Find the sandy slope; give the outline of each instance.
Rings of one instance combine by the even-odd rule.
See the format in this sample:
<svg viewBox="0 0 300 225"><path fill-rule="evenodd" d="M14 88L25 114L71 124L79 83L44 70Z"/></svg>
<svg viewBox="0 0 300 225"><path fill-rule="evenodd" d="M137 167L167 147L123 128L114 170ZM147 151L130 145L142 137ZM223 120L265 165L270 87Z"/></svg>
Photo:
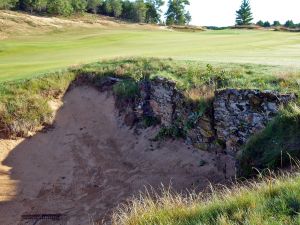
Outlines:
<svg viewBox="0 0 300 225"><path fill-rule="evenodd" d="M0 225L17 225L22 214L49 213L63 213L67 215L68 224L77 225L88 225L92 220L102 224L103 220L107 219L112 209L127 198L144 190L144 186L158 187L162 184L167 186L171 183L176 190L181 191L187 188L204 188L211 181L223 181L223 175L217 171L214 165L214 155L206 152L200 152L179 142L153 143L148 139L155 133L155 129L149 129L138 135L120 123L115 110L113 97L107 93L101 93L90 87L83 86L74 89L67 93L64 99L64 105L57 114L53 128L37 134L30 139L14 141L0 140ZM198 166L201 160L208 162L205 166ZM51 224L45 222L37 224ZM25 224L24 220L21 224Z"/></svg>

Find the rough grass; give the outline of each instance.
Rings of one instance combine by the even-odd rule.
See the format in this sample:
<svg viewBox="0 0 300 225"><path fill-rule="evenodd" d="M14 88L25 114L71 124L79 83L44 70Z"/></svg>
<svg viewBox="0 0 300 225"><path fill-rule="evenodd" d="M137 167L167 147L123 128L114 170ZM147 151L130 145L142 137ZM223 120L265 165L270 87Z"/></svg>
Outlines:
<svg viewBox="0 0 300 225"><path fill-rule="evenodd" d="M289 92L300 93L300 70L292 72L275 72L276 67L250 64L220 64L216 65L212 64L207 64L196 61L185 61L168 59L148 58L131 58L127 59L108 60L89 64L73 69L78 73L87 75L92 74L99 76L104 76L129 77L138 80L147 77L153 78L157 76L161 76L172 80L176 82L178 88L187 91L187 95L196 98L211 92L211 88L215 89L230 88L237 88L269 90L276 90L285 93ZM270 73L271 70L275 73Z"/></svg>
<svg viewBox="0 0 300 225"><path fill-rule="evenodd" d="M113 224L116 225L243 225L296 225L300 224L300 182L299 173L292 175L285 175L281 177L271 177L260 182L247 183L243 185L238 185L231 189L225 188L216 191L212 190L211 194L191 194L183 195L175 194L166 189L161 195L146 194L134 199L127 204L120 207L113 215Z"/></svg>
<svg viewBox="0 0 300 225"><path fill-rule="evenodd" d="M29 80L21 80L13 82L0 83L0 133L2 137L25 136L31 131L35 131L39 126L51 123L52 117L52 111L49 104L48 105L49 100L61 97L67 89L72 80L75 78L75 74L71 72L66 72L62 73L56 73L37 78L33 78Z"/></svg>

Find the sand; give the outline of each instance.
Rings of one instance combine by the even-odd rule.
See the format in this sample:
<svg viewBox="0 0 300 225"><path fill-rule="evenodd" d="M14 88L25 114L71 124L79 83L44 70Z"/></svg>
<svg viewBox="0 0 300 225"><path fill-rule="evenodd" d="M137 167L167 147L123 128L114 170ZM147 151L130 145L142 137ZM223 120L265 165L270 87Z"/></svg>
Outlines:
<svg viewBox="0 0 300 225"><path fill-rule="evenodd" d="M215 154L207 152L202 152L184 144L181 140L158 143L148 140L157 133L157 128L151 128L144 130L139 134L125 126L121 121L115 108L113 96L107 92L100 92L92 87L82 86L68 91L63 99L64 105L58 110L53 126L26 139L0 141L0 225L32 224L19 220L23 214L37 214L62 213L66 215L65 219L66 224L75 225L103 224L109 220L112 210L127 199L152 186L155 189L159 189L162 184L167 187L171 185L177 191L184 191L188 189L202 190L211 182L224 182L224 175L216 169L214 162ZM36 224L41 225L54 224L49 222L45 221ZM207 162L203 167L203 161Z"/></svg>

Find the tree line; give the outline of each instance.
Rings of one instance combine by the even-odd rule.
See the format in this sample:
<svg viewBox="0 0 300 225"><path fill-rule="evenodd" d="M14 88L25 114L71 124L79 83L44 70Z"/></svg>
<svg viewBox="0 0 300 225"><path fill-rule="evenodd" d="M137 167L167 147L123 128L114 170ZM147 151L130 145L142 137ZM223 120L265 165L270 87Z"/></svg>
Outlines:
<svg viewBox="0 0 300 225"><path fill-rule="evenodd" d="M101 14L127 20L134 22L147 23L153 23L157 24L162 22L161 17L162 12L161 7L166 3L162 0L137 0L133 1L125 0L0 0L0 9L10 9L26 11L32 13L47 13L53 15L62 15L67 16L76 13L81 13L85 12ZM165 15L167 25L181 25L188 24L191 20L191 16L185 8L189 4L189 0L168 0L168 9Z"/></svg>
<svg viewBox="0 0 300 225"><path fill-rule="evenodd" d="M253 19L250 5L249 0L242 0L242 3L239 10L237 11L236 12L236 25L250 25ZM274 21L272 25L271 24L269 21L264 21L260 20L255 24L262 27L269 27L273 26L276 27L283 26L287 28L300 28L300 22L299 24L295 24L292 20L288 20L284 23L286 24L282 24L278 21Z"/></svg>

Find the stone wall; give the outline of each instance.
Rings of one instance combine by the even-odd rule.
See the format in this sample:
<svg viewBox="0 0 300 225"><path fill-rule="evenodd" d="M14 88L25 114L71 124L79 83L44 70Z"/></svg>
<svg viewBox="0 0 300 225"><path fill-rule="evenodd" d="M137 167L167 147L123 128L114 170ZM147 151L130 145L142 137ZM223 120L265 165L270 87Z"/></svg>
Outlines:
<svg viewBox="0 0 300 225"><path fill-rule="evenodd" d="M142 81L140 84L141 94L141 98L138 103L136 112L140 112L140 116L143 115L152 116L158 118L163 126L168 127L176 125L181 129L185 129L187 142L203 150L220 151L226 151L234 154L249 138L252 135L262 130L271 119L278 113L280 106L296 99L295 94L281 94L274 91L242 90L228 89L215 92L215 98L209 107L202 114L197 114L197 107L187 100L183 94L175 88L175 83L163 78L157 78L150 81ZM190 121L192 117L192 126L187 129L186 126Z"/></svg>

